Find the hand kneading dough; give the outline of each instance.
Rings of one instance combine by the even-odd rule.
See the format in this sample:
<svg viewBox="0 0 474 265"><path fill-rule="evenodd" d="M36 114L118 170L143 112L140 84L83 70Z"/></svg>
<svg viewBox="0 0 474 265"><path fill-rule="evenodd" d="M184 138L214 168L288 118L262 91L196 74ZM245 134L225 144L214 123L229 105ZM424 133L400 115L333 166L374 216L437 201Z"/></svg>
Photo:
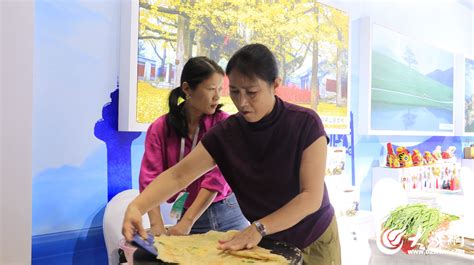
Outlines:
<svg viewBox="0 0 474 265"><path fill-rule="evenodd" d="M210 231L204 234L198 234L186 236L163 236L155 237L155 246L158 251L158 258L165 262L177 263L186 265L190 264L197 265L201 264L210 265L219 265L223 264L227 265L240 264L273 264L271 265L289 264L289 261L282 256L270 253L270 250L258 247L249 250L231 251L223 252L217 248L219 239L224 239L232 236L239 231L231 231L225 232Z"/></svg>

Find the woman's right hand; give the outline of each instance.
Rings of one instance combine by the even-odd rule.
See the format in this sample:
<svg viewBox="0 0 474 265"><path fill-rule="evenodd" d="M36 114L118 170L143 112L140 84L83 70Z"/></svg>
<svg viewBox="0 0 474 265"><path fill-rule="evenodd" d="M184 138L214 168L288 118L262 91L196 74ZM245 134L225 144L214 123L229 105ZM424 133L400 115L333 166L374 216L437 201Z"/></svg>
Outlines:
<svg viewBox="0 0 474 265"><path fill-rule="evenodd" d="M143 227L142 222L142 215L140 211L131 203L127 208L124 217L122 229L122 233L125 238L129 242L133 240L133 236L137 233L139 233L139 234L142 238L147 239L147 235L146 231Z"/></svg>

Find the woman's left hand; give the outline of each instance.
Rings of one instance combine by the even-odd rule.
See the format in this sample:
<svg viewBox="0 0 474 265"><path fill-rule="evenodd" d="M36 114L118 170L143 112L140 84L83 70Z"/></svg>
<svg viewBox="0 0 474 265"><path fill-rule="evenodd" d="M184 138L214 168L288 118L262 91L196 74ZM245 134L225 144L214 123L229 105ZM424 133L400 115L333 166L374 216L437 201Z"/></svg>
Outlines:
<svg viewBox="0 0 474 265"><path fill-rule="evenodd" d="M235 250L250 249L258 245L262 238L262 237L254 225L251 225L242 231L236 234L232 238L225 240L218 240L219 244L218 249L225 250Z"/></svg>
<svg viewBox="0 0 474 265"><path fill-rule="evenodd" d="M182 219L175 225L169 228L168 229L168 235L187 235L189 234L192 227L192 224L186 221L184 220L186 219Z"/></svg>

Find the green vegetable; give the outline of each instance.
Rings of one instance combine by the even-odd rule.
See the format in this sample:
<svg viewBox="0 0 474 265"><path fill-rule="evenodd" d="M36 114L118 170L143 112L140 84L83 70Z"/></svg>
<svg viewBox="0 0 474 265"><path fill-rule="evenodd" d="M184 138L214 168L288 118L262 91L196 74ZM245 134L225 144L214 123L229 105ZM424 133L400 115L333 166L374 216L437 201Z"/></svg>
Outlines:
<svg viewBox="0 0 474 265"><path fill-rule="evenodd" d="M419 228L421 227L422 235L419 242L426 246L428 239L434 231L435 231L443 224L460 218L458 216L441 213L438 209L432 208L424 204L409 204L411 205L401 206L391 212L383 224L383 229L398 229L406 231L403 238L408 238L416 234Z"/></svg>

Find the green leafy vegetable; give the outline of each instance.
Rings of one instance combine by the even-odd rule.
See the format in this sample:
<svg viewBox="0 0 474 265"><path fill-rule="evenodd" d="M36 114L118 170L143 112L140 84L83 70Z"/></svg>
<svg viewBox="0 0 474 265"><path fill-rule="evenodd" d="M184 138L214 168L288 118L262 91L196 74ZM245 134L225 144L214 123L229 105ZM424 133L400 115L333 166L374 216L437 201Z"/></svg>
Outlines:
<svg viewBox="0 0 474 265"><path fill-rule="evenodd" d="M424 204L408 204L410 205L400 206L391 212L383 224L383 229L398 229L406 231L404 238L410 237L416 234L419 228L421 228L422 235L419 242L426 246L428 239L434 231L438 230L443 225L447 224L451 221L459 219L458 216L442 213L438 209L430 207Z"/></svg>

